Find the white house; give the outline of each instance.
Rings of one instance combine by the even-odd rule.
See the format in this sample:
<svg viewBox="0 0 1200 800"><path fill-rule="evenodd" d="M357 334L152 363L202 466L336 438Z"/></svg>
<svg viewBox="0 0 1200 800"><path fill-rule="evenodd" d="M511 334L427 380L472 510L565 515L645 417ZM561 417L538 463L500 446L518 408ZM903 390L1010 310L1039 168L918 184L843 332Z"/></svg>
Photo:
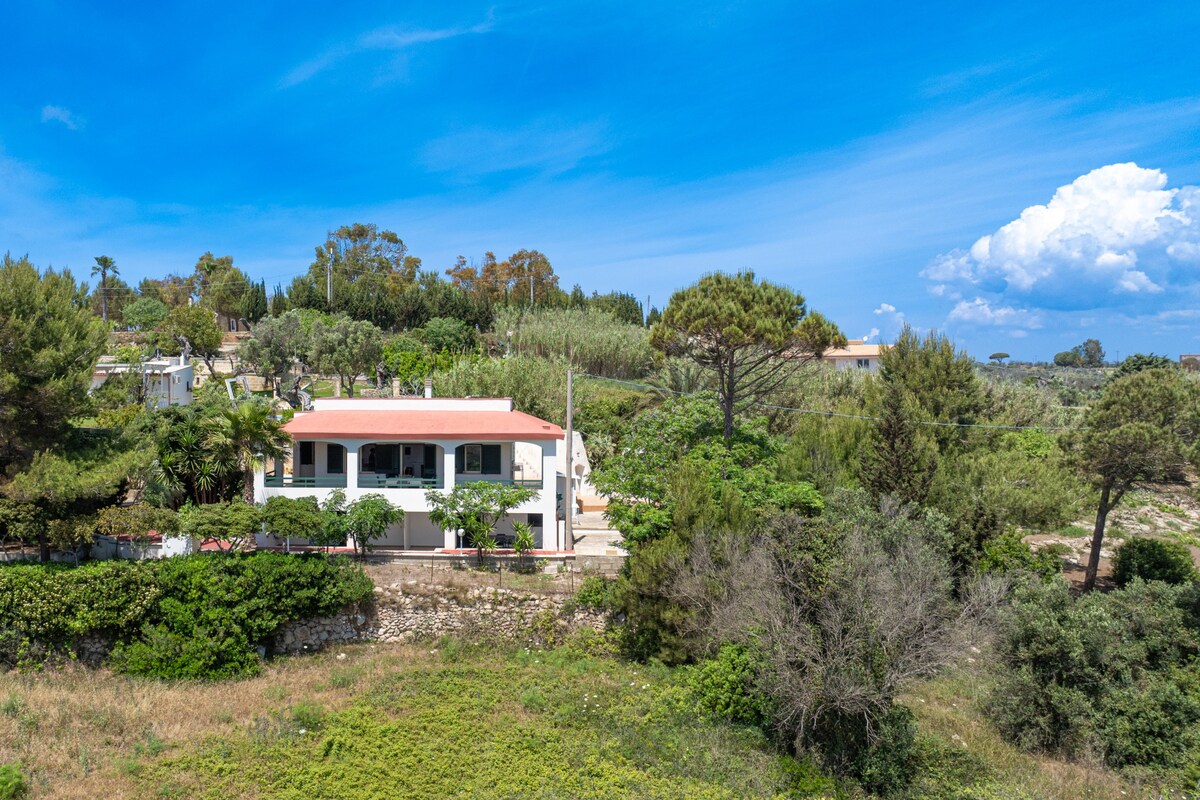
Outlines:
<svg viewBox="0 0 1200 800"><path fill-rule="evenodd" d="M91 390L99 388L111 375L141 371L148 406L164 408L170 405L187 405L193 401L194 377L193 367L186 356L153 359L137 364L102 362L97 364L93 371Z"/></svg>
<svg viewBox="0 0 1200 800"><path fill-rule="evenodd" d="M562 540L557 520L560 483L557 466L565 432L558 426L514 409L510 399L399 397L391 398L317 398L313 410L296 414L283 428L294 439L289 459L265 465L256 476L256 500L260 503L273 496L315 496L321 502L336 488L344 489L348 501L375 491L406 512L402 523L394 525L373 545L408 550L454 549L460 546L453 531L443 532L429 520L428 489L448 491L461 482L484 481L521 484L537 491L535 498L513 510L496 528L500 536L511 533L511 521L526 521L532 528L538 550L571 550Z"/></svg>
<svg viewBox="0 0 1200 800"><path fill-rule="evenodd" d="M845 347L828 350L823 354L822 359L834 365L837 370L852 369L863 369L873 372L879 368L880 358L887 346L879 344L868 344L861 340L848 340Z"/></svg>

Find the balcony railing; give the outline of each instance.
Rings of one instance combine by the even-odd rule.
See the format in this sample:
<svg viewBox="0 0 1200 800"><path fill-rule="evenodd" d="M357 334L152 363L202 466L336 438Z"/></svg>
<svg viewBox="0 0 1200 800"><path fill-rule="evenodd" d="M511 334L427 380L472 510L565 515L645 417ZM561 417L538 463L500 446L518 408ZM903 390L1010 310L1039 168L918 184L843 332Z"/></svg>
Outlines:
<svg viewBox="0 0 1200 800"><path fill-rule="evenodd" d="M346 488L346 475L306 476L266 474L264 485L268 487L322 488Z"/></svg>
<svg viewBox="0 0 1200 800"><path fill-rule="evenodd" d="M533 489L541 489L543 485L541 478L531 479L509 479L487 476L483 476L471 474L458 474L455 481L460 483L473 482L483 482L517 486Z"/></svg>
<svg viewBox="0 0 1200 800"><path fill-rule="evenodd" d="M397 477L391 477L384 475L369 473L361 473L358 477L358 488L388 488L419 489L438 488L442 483L439 478Z"/></svg>

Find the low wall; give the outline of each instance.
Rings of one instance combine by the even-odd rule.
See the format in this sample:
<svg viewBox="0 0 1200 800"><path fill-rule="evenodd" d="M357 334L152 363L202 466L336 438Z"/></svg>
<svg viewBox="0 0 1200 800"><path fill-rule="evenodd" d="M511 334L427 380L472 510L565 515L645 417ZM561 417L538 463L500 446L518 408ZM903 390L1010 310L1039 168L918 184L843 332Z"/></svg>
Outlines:
<svg viewBox="0 0 1200 800"><path fill-rule="evenodd" d="M473 589L457 591L433 584L409 583L376 588L373 602L334 616L286 623L275 633L273 650L279 654L318 650L341 643L361 641L401 642L433 638L446 634L486 635L541 646L550 644L571 631L585 627L601 630L607 624L604 612L576 606L573 599L567 596L540 595L504 589Z"/></svg>

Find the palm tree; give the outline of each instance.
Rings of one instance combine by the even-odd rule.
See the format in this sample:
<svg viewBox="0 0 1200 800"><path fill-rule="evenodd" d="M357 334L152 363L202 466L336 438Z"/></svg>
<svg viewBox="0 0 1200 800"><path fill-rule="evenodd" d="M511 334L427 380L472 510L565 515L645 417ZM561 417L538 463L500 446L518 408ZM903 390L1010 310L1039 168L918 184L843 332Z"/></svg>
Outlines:
<svg viewBox="0 0 1200 800"><path fill-rule="evenodd" d="M119 271L113 259L107 256L99 256L94 259L96 264L91 271L92 276L100 274L100 287L102 310L102 317L106 324L108 322L107 309L107 279L110 274L114 277L119 276Z"/></svg>
<svg viewBox="0 0 1200 800"><path fill-rule="evenodd" d="M221 411L211 422L208 434L208 444L214 449L229 452L243 473L243 496L247 503L254 504L254 470L266 460L280 458L285 454L290 438L282 429L282 423L274 417L270 404L257 399L241 401L235 408Z"/></svg>

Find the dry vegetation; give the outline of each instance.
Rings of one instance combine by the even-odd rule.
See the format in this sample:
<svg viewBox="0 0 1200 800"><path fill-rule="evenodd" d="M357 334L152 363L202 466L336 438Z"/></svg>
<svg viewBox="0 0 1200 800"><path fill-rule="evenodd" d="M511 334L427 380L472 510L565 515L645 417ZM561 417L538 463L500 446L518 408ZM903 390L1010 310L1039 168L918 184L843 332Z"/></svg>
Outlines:
<svg viewBox="0 0 1200 800"><path fill-rule="evenodd" d="M385 655L369 645L349 649L341 660L334 651L310 657L278 660L261 677L217 683L169 683L120 677L110 672L73 668L26 675L11 672L0 676L0 763L19 761L33 776L31 798L119 798L152 795L139 778L147 759L182 749L207 738L242 735L257 720L300 702L317 703L332 711L348 707L358 692L357 682L365 683L410 664L434 660L427 647L389 646ZM343 677L351 667L355 672L354 682Z"/></svg>

